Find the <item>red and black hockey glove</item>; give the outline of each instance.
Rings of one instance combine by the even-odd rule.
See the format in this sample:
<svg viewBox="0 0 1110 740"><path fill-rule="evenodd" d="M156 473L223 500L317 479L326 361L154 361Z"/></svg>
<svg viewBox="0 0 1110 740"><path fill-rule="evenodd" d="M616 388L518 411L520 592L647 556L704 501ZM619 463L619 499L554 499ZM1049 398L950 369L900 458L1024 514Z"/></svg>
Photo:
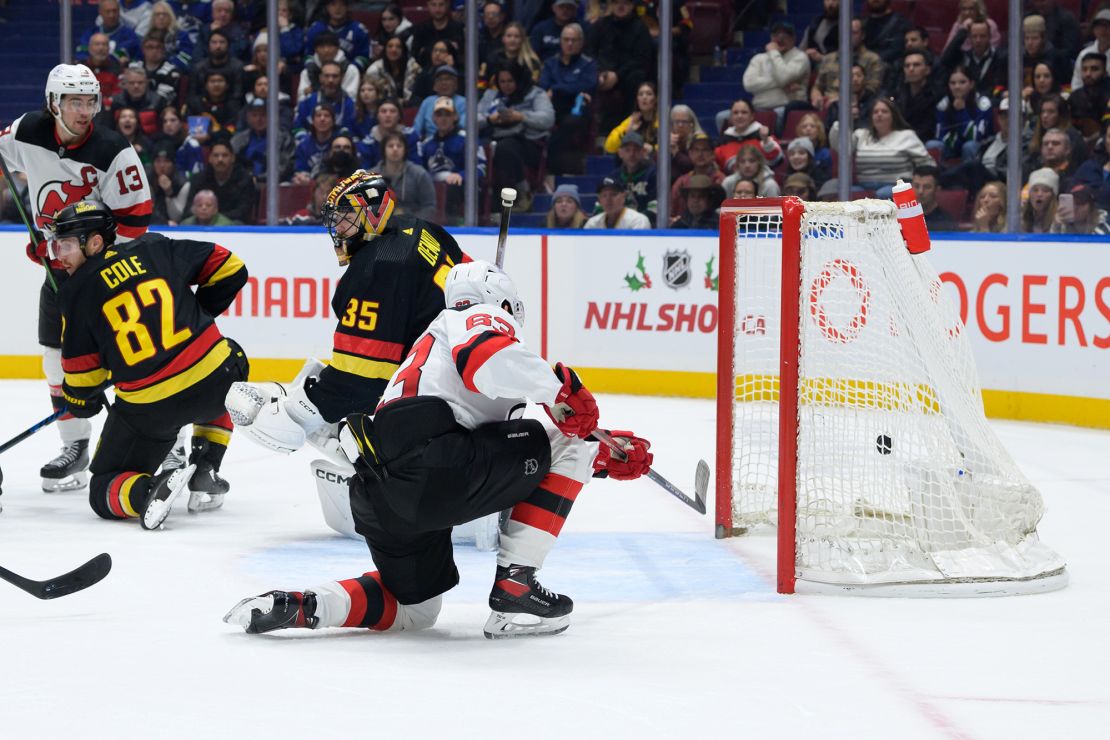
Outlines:
<svg viewBox="0 0 1110 740"><path fill-rule="evenodd" d="M65 267L59 262L50 258L48 247L48 240L44 238L40 238L36 243L28 242L25 248L26 256L33 262L37 264L49 264L52 268L61 269Z"/></svg>
<svg viewBox="0 0 1110 740"><path fill-rule="evenodd" d="M555 375L562 383L562 387L556 397L554 405L549 406L545 405L545 410L561 432L567 436L585 438L598 426L599 413L595 399L583 385L575 372L559 362L554 369Z"/></svg>
<svg viewBox="0 0 1110 740"><path fill-rule="evenodd" d="M653 462L653 455L650 451L650 441L636 437L631 431L610 431L614 441L621 445L625 456L623 460L607 445L602 442L594 462L594 477L608 477L618 480L634 480L647 473Z"/></svg>

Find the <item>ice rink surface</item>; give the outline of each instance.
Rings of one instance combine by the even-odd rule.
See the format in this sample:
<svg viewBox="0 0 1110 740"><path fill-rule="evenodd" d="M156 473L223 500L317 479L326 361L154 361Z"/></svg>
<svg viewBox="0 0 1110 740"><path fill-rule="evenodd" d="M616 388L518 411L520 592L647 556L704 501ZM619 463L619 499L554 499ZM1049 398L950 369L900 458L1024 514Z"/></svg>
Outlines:
<svg viewBox="0 0 1110 740"><path fill-rule="evenodd" d="M974 600L921 600L807 596L781 597L774 592L771 538L714 541L711 517L700 517L649 482L595 481L583 491L541 576L545 585L575 598L571 629L557 637L488 641L482 635L495 557L467 548L456 550L463 583L447 595L438 626L424 633L381 634L355 630L290 631L253 637L219 620L240 598L275 588L298 590L372 569L365 545L336 536L323 523L305 451L282 459L243 439L234 441L223 471L233 486L222 511L188 516L181 497L163 532L96 519L84 493L47 495L39 491L38 467L57 452L58 434L49 428L0 457L5 479L0 518L0 565L37 580L62 574L103 550L113 555L114 569L103 582L78 594L43 602L0 582L0 738L50 738L573 738L1105 738L1110 732L1110 573L1105 542L1110 524L1110 433L999 421L994 428L1047 501L1040 537L1067 558L1072 583L1063 591L1044 595ZM689 491L698 457L713 461L713 407L709 401L599 396L603 426L632 429L653 441L657 470ZM2 381L0 439L7 439L49 413L42 381Z"/></svg>

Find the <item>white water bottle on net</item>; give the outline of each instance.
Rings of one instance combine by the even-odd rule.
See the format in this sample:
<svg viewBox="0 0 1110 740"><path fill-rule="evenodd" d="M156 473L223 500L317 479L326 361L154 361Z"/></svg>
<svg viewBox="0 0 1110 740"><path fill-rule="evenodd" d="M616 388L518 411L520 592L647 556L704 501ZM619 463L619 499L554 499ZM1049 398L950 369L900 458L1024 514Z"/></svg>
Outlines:
<svg viewBox="0 0 1110 740"><path fill-rule="evenodd" d="M728 201L721 210L720 311L718 364L717 537L777 526L779 591L842 591L887 595L995 595L1044 591L1066 586L1065 562L1040 540L1035 529L1044 511L1041 494L1027 481L995 435L985 417L974 360L957 311L946 298L926 255L911 256L905 248L892 202L872 200L843 203L806 203L789 198Z"/></svg>

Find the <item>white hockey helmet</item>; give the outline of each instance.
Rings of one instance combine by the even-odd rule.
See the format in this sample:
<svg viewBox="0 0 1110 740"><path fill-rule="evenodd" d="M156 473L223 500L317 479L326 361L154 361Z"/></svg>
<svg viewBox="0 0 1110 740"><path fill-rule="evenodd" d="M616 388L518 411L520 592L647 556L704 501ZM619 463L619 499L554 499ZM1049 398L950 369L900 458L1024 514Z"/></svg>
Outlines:
<svg viewBox="0 0 1110 740"><path fill-rule="evenodd" d="M96 113L101 112L102 100L100 83L90 68L83 65L75 65L59 64L52 69L48 76L45 92L46 101L48 109L57 120L60 116L60 108L63 95L91 95L96 97Z"/></svg>
<svg viewBox="0 0 1110 740"><path fill-rule="evenodd" d="M523 326L525 317L524 305L518 294L515 284L507 274L493 264L479 260L457 264L451 270L446 278L445 289L446 304L448 308L462 307L477 304L485 304L498 306L511 314L518 324Z"/></svg>

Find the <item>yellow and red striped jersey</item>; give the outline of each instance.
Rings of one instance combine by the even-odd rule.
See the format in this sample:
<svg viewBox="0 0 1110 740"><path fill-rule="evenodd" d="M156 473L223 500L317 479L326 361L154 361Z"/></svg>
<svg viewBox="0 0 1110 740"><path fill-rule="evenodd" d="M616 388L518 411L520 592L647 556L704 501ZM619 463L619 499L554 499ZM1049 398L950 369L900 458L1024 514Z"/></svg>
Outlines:
<svg viewBox="0 0 1110 740"><path fill-rule="evenodd" d="M306 393L327 421L335 422L354 412L372 413L387 383L416 339L445 306L443 288L447 274L453 265L468 260L452 237L438 225L409 216L394 215L384 233L358 248L337 285L331 307L338 318L334 335L331 365L323 370L317 382L306 385Z"/></svg>
<svg viewBox="0 0 1110 740"><path fill-rule="evenodd" d="M241 260L225 248L210 242L173 239L149 232L129 243L114 245L87 260L60 289L58 296L63 319L62 364L65 375L63 391L67 398L78 402L99 393L108 383L115 384L117 397L136 403L148 403L163 400L203 379L228 357L232 349L217 328L214 317L224 311L247 280L247 269Z"/></svg>

